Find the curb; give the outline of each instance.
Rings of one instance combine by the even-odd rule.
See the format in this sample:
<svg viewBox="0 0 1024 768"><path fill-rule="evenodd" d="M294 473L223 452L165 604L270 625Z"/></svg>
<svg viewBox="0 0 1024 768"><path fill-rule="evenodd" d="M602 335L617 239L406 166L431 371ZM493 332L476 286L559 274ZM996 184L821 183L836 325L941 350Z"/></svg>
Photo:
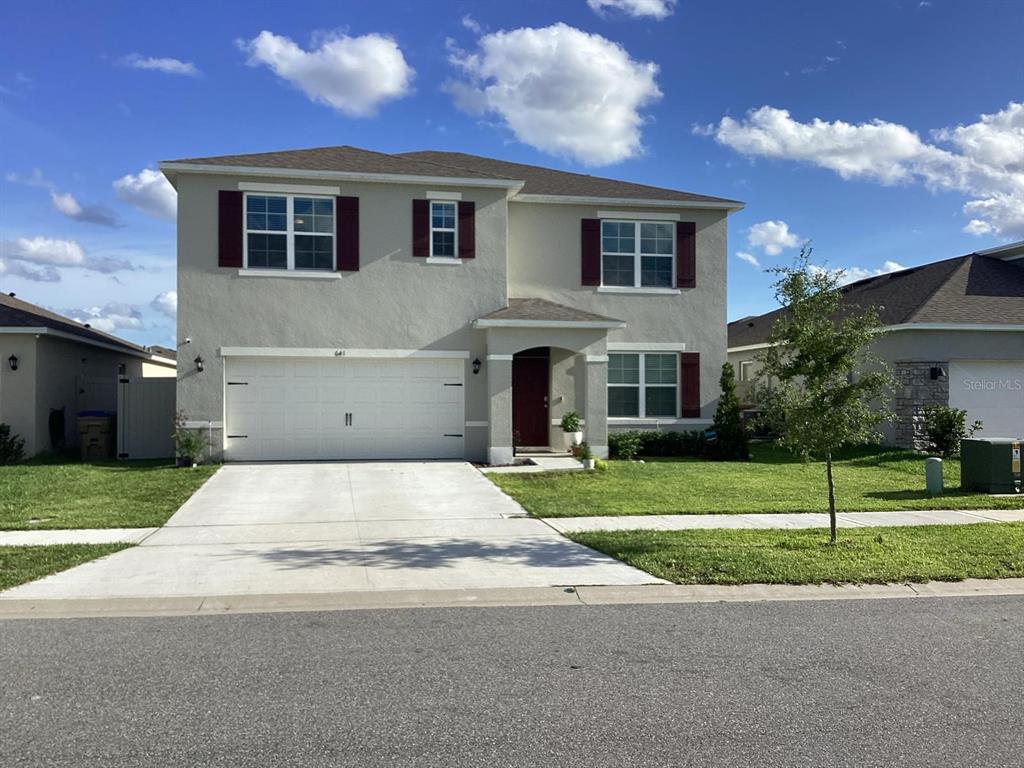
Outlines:
<svg viewBox="0 0 1024 768"><path fill-rule="evenodd" d="M0 599L0 620L11 619L195 616L280 612L441 608L564 606L599 606L637 604L845 600L1007 596L1024 595L1024 578L992 580L971 579L960 582L929 582L920 584L852 585L674 585L549 587L314 593L307 594L192 596L149 598L132 597L91 599Z"/></svg>

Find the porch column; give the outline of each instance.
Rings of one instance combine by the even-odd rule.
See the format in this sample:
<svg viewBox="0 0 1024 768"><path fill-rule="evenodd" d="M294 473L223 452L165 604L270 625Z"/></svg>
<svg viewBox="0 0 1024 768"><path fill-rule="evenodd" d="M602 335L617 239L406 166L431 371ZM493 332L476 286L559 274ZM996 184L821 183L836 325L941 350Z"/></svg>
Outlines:
<svg viewBox="0 0 1024 768"><path fill-rule="evenodd" d="M600 355L588 354L584 356L586 361L585 420L585 438L596 458L608 458L607 390L607 377L608 357L605 353Z"/></svg>
<svg viewBox="0 0 1024 768"><path fill-rule="evenodd" d="M513 461L512 420L512 354L488 354L487 359L487 375L489 402L489 437L488 460L491 465L509 464Z"/></svg>

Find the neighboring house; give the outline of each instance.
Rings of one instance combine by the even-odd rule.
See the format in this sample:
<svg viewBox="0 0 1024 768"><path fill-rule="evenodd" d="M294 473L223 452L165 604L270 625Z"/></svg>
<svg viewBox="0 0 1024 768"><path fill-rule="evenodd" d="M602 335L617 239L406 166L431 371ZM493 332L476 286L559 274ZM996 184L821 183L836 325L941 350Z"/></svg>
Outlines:
<svg viewBox="0 0 1024 768"><path fill-rule="evenodd" d="M209 429L229 460L420 458L462 458L499 464L513 460L513 446L560 446L559 418L569 409L581 412L587 439L597 455L606 455L609 428L690 429L708 424L715 408L719 370L725 359L726 218L741 202L449 152L377 153L348 146L164 162L159 167L178 191L178 340L192 339L178 374L178 406L194 426Z"/></svg>
<svg viewBox="0 0 1024 768"><path fill-rule="evenodd" d="M76 418L79 411L118 411L119 379L174 375L175 363L172 359L17 298L12 294L0 294L0 423L10 424L13 432L24 438L26 455L75 446L78 441ZM168 434L173 425L166 425Z"/></svg>
<svg viewBox="0 0 1024 768"><path fill-rule="evenodd" d="M891 367L897 382L893 405L898 420L884 430L888 441L903 447L925 448L924 407L935 403L967 410L969 420L982 419L986 436L1024 437L1024 241L871 278L843 286L844 305L877 308L888 333L873 345L874 353ZM758 374L757 357L766 347L773 323L785 310L781 309L760 316L743 318L728 324L729 360L736 370L741 398L752 404L751 384Z"/></svg>

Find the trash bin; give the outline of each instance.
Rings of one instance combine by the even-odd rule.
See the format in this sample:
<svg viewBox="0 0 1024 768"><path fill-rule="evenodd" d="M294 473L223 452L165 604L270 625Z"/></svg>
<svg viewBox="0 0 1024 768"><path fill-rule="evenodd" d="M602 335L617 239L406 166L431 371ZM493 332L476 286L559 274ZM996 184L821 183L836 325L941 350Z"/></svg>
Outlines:
<svg viewBox="0 0 1024 768"><path fill-rule="evenodd" d="M967 438L961 441L961 485L964 490L976 491L986 493L1004 493L1009 494L1021 492L1021 438L998 438Z"/></svg>
<svg viewBox="0 0 1024 768"><path fill-rule="evenodd" d="M115 413L107 411L80 411L77 415L77 422L81 459L85 461L99 461L108 459L113 457L115 444L115 433L114 429Z"/></svg>

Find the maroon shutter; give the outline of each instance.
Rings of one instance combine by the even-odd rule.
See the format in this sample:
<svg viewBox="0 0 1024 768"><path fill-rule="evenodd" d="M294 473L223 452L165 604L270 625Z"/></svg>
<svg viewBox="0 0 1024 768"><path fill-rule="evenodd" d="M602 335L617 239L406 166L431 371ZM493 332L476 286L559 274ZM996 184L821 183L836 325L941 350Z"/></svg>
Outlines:
<svg viewBox="0 0 1024 768"><path fill-rule="evenodd" d="M430 204L429 200L414 199L412 203L412 256L417 257L428 257L430 252Z"/></svg>
<svg viewBox="0 0 1024 768"><path fill-rule="evenodd" d="M676 225L677 238L676 247L676 264L677 288L696 288L696 227L695 222L678 221Z"/></svg>
<svg viewBox="0 0 1024 768"><path fill-rule="evenodd" d="M681 418L699 418L701 414L700 387L700 353L684 353L680 355Z"/></svg>
<svg viewBox="0 0 1024 768"><path fill-rule="evenodd" d="M218 229L218 267L226 267L241 268L243 264L243 233L244 229L243 208L243 195L242 191L220 190L219 194Z"/></svg>
<svg viewBox="0 0 1024 768"><path fill-rule="evenodd" d="M475 203L471 201L459 201L458 206L458 258L475 258Z"/></svg>
<svg viewBox="0 0 1024 768"><path fill-rule="evenodd" d="M359 243L359 198L338 196L336 200L336 271L358 271L360 266Z"/></svg>
<svg viewBox="0 0 1024 768"><path fill-rule="evenodd" d="M581 219L581 285L601 285L601 252L600 219Z"/></svg>

